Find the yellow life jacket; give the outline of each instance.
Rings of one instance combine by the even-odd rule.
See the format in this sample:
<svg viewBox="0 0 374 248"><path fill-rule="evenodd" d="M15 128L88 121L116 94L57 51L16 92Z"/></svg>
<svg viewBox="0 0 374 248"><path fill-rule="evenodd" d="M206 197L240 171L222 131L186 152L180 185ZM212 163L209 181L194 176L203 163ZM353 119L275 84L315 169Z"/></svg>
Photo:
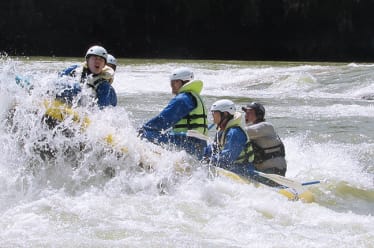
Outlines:
<svg viewBox="0 0 374 248"><path fill-rule="evenodd" d="M173 128L173 132L185 132L188 130L195 130L202 134L207 135L208 133L208 127L207 112L204 104L200 96L200 92L202 91L203 86L203 82L199 80L196 80L189 82L182 86L178 93L189 92L195 98L197 105L190 113L175 124Z"/></svg>
<svg viewBox="0 0 374 248"><path fill-rule="evenodd" d="M246 136L247 140L246 144L244 148L241 152L238 157L234 162L234 164L241 164L251 162L253 162L254 158L254 154L253 150L249 137L247 133L244 129L241 124L241 113L237 112L236 112L233 119L230 120L223 131L223 133L218 140L218 149L221 151L223 148L226 140L226 136L227 132L230 128L237 127L239 127L243 132Z"/></svg>

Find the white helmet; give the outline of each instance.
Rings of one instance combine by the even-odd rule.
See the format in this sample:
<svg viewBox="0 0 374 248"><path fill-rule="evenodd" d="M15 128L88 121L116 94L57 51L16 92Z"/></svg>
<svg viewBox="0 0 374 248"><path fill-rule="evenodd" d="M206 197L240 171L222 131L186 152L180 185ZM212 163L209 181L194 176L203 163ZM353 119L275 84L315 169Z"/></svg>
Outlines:
<svg viewBox="0 0 374 248"><path fill-rule="evenodd" d="M213 103L210 110L213 111L227 112L232 115L234 115L236 111L235 103L230 100L224 99L221 100L219 100Z"/></svg>
<svg viewBox="0 0 374 248"><path fill-rule="evenodd" d="M87 52L85 57L86 59L91 55L95 55L101 57L105 59L105 61L107 61L107 57L108 53L107 53L106 49L101 46L93 46L89 48Z"/></svg>
<svg viewBox="0 0 374 248"><path fill-rule="evenodd" d="M175 69L170 76L170 80L176 80L189 81L194 79L194 75L192 71L188 68L183 67L181 68Z"/></svg>
<svg viewBox="0 0 374 248"><path fill-rule="evenodd" d="M115 57L113 55L109 54L107 56L107 64L111 64L117 66L117 61Z"/></svg>

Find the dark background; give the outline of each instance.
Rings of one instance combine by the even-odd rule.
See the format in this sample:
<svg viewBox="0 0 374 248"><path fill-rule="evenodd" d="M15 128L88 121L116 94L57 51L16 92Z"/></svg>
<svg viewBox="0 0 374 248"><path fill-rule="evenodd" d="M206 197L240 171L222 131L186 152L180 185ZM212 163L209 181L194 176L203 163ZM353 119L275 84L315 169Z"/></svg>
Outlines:
<svg viewBox="0 0 374 248"><path fill-rule="evenodd" d="M0 51L17 56L84 56L88 47L93 44L101 44L111 53L117 57L136 58L168 58L213 59L266 60L340 61L374 61L374 0L219 0L65 0L5 0L0 2Z"/></svg>

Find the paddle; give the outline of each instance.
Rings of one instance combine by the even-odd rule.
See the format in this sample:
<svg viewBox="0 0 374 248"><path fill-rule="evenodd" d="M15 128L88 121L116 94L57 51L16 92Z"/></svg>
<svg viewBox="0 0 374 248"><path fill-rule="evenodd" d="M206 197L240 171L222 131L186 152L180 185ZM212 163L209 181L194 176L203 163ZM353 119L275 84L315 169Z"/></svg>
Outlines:
<svg viewBox="0 0 374 248"><path fill-rule="evenodd" d="M270 174L264 173L257 171L253 170L252 173L253 175L257 175L271 180L285 187L286 188L290 188L294 189L300 194L301 194L305 191L303 187L303 186L317 184L321 182L319 180L302 183L292 180L280 175L274 174Z"/></svg>
<svg viewBox="0 0 374 248"><path fill-rule="evenodd" d="M203 140L208 141L210 141L210 137L201 133L196 130L187 130L186 135L186 136L191 137L192 137ZM215 126L214 122L213 124L208 125L208 130L209 130Z"/></svg>
<svg viewBox="0 0 374 248"><path fill-rule="evenodd" d="M196 130L189 130L186 132L186 136L191 137L192 137L203 140L208 141L210 141L210 138L207 136L201 133Z"/></svg>
<svg viewBox="0 0 374 248"><path fill-rule="evenodd" d="M318 180L314 181L312 181L301 183L302 186L313 185L314 184L318 184L321 182Z"/></svg>
<svg viewBox="0 0 374 248"><path fill-rule="evenodd" d="M254 175L269 179L283 186L296 189L297 190L299 190L303 188L303 185L300 183L296 181L294 181L283 176L275 174L268 174L254 170L249 173L252 175Z"/></svg>

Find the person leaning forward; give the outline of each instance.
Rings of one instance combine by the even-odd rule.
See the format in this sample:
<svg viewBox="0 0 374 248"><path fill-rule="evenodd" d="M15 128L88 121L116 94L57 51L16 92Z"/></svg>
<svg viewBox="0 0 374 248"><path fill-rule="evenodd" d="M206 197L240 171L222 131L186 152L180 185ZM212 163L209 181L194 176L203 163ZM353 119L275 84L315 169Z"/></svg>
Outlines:
<svg viewBox="0 0 374 248"><path fill-rule="evenodd" d="M280 138L277 134L272 124L265 120L265 109L261 103L253 102L242 108L245 113L245 121L247 125L245 129L251 141L254 153L254 161L255 169L261 172L281 175L285 176L287 168L287 164L285 158L285 150L284 145Z"/></svg>
<svg viewBox="0 0 374 248"><path fill-rule="evenodd" d="M139 131L139 136L157 144L169 144L174 145L178 148L183 149L188 153L193 155L200 159L202 158L204 149L207 145L207 141L192 137L185 136L188 130L194 130L204 135L208 135L207 116L207 112L203 101L200 95L203 87L203 82L200 80L194 80L194 73L188 68L178 68L173 71L170 76L170 84L172 92L175 96L159 114L145 123Z"/></svg>

